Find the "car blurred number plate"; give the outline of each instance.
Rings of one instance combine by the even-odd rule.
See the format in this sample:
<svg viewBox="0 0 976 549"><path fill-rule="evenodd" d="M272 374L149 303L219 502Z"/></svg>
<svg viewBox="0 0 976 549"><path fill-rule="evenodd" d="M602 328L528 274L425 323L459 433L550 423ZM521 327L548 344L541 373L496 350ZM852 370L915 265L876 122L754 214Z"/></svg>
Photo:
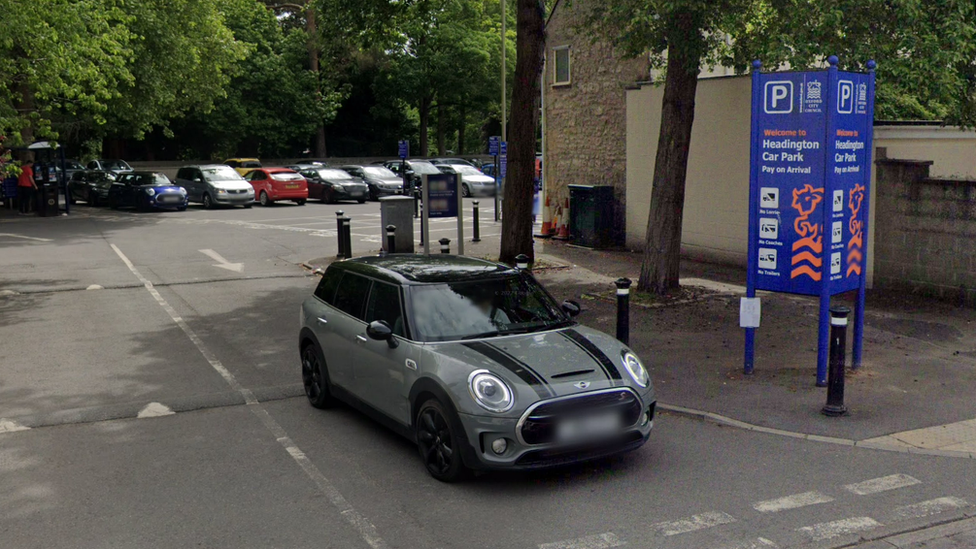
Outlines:
<svg viewBox="0 0 976 549"><path fill-rule="evenodd" d="M557 426L557 439L563 442L584 440L602 437L617 432L621 426L621 419L618 413L606 413L584 417L562 420Z"/></svg>
<svg viewBox="0 0 976 549"><path fill-rule="evenodd" d="M295 189L299 188L299 184L289 184L285 186L288 189Z"/></svg>

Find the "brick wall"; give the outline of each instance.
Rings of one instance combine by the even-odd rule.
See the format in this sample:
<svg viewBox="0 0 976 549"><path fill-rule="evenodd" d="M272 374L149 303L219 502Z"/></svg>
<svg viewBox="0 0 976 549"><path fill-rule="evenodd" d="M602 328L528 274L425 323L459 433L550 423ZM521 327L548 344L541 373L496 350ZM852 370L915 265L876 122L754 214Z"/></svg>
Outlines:
<svg viewBox="0 0 976 549"><path fill-rule="evenodd" d="M976 307L976 181L939 179L929 178L929 172L932 162L884 159L883 149L879 149L875 222L875 287L915 292Z"/></svg>
<svg viewBox="0 0 976 549"><path fill-rule="evenodd" d="M599 0L577 0L571 3L559 3L547 26L545 89L546 129L546 156L544 160L546 173L547 195L551 204L564 204L569 197L568 184L612 185L615 189L614 240L622 244L625 233L626 167L626 104L625 87L649 77L649 62L646 58L623 60L608 43L600 42L592 43L589 37L578 35L574 30L586 3ZM553 87L554 49L563 46L570 46L571 84Z"/></svg>

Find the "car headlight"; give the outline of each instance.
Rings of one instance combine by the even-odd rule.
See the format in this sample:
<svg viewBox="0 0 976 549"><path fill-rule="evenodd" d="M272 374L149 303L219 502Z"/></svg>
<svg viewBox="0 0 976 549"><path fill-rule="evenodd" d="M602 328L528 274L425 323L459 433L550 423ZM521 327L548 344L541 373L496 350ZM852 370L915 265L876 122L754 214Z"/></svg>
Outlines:
<svg viewBox="0 0 976 549"><path fill-rule="evenodd" d="M156 193L154 189L153 188L150 188L146 189L146 194L151 197L155 195Z"/></svg>
<svg viewBox="0 0 976 549"><path fill-rule="evenodd" d="M186 195L187 193L186 189L185 188L181 186L180 189L181 194Z"/></svg>
<svg viewBox="0 0 976 549"><path fill-rule="evenodd" d="M476 370L469 375L469 390L472 397L479 406L491 412L502 413L511 409L514 404L514 398L511 390L504 381L486 370Z"/></svg>
<svg viewBox="0 0 976 549"><path fill-rule="evenodd" d="M634 381L638 385L642 388L646 388L649 384L649 376L644 366L636 355L629 351L624 351L622 354L622 359L623 365Z"/></svg>
<svg viewBox="0 0 976 549"><path fill-rule="evenodd" d="M217 189L217 193L220 194L227 194L227 191L224 189Z"/></svg>

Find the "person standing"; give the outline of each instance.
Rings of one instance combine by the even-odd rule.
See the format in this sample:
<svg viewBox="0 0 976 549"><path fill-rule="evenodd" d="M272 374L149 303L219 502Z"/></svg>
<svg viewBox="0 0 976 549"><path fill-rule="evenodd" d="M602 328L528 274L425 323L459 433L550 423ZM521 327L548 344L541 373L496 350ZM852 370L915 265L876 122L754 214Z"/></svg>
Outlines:
<svg viewBox="0 0 976 549"><path fill-rule="evenodd" d="M18 197L21 215L25 215L31 212L37 187L34 179L33 164L28 160L21 168L21 173L18 178Z"/></svg>

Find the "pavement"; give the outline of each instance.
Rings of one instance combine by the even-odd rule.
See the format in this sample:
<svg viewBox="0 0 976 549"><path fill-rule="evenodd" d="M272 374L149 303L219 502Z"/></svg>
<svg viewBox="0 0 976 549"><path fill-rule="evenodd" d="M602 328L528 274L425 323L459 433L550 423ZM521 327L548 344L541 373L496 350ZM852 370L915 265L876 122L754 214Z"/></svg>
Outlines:
<svg viewBox="0 0 976 549"><path fill-rule="evenodd" d="M916 317L877 293L870 297L868 363L847 388L851 416L830 420L819 416L824 390L813 387L812 362L802 350L816 339L802 302L768 300L756 377L736 377L739 353L735 269L690 263L684 273L708 288L689 302L634 312L633 344L651 367L660 398L671 409L658 415L650 442L638 451L609 459L536 473L490 473L458 486L434 482L422 468L415 446L351 409L314 410L302 395L295 343L298 304L313 290L318 278L301 264L335 255L334 206L309 205L142 215L77 206L71 216L51 219L0 217L0 547L154 547L514 548L518 549L852 547L972 547L972 519L976 514L976 461L950 456L887 451L864 444L827 443L816 436L858 441L972 419L971 383L953 351L969 352L968 312L921 302ZM633 259L537 241L545 283L558 299L607 292L609 279L635 272ZM355 253L379 248L378 205L340 205L353 219ZM581 322L613 332L614 304L586 298ZM467 253L489 257L497 249L499 228L482 208L482 242ZM910 363L932 369L916 383L905 373L900 348L920 356ZM788 353L773 344L801 349L793 363L779 363ZM776 317L796 321L796 328L777 325ZM434 228L446 235L454 230L445 223Z"/></svg>

